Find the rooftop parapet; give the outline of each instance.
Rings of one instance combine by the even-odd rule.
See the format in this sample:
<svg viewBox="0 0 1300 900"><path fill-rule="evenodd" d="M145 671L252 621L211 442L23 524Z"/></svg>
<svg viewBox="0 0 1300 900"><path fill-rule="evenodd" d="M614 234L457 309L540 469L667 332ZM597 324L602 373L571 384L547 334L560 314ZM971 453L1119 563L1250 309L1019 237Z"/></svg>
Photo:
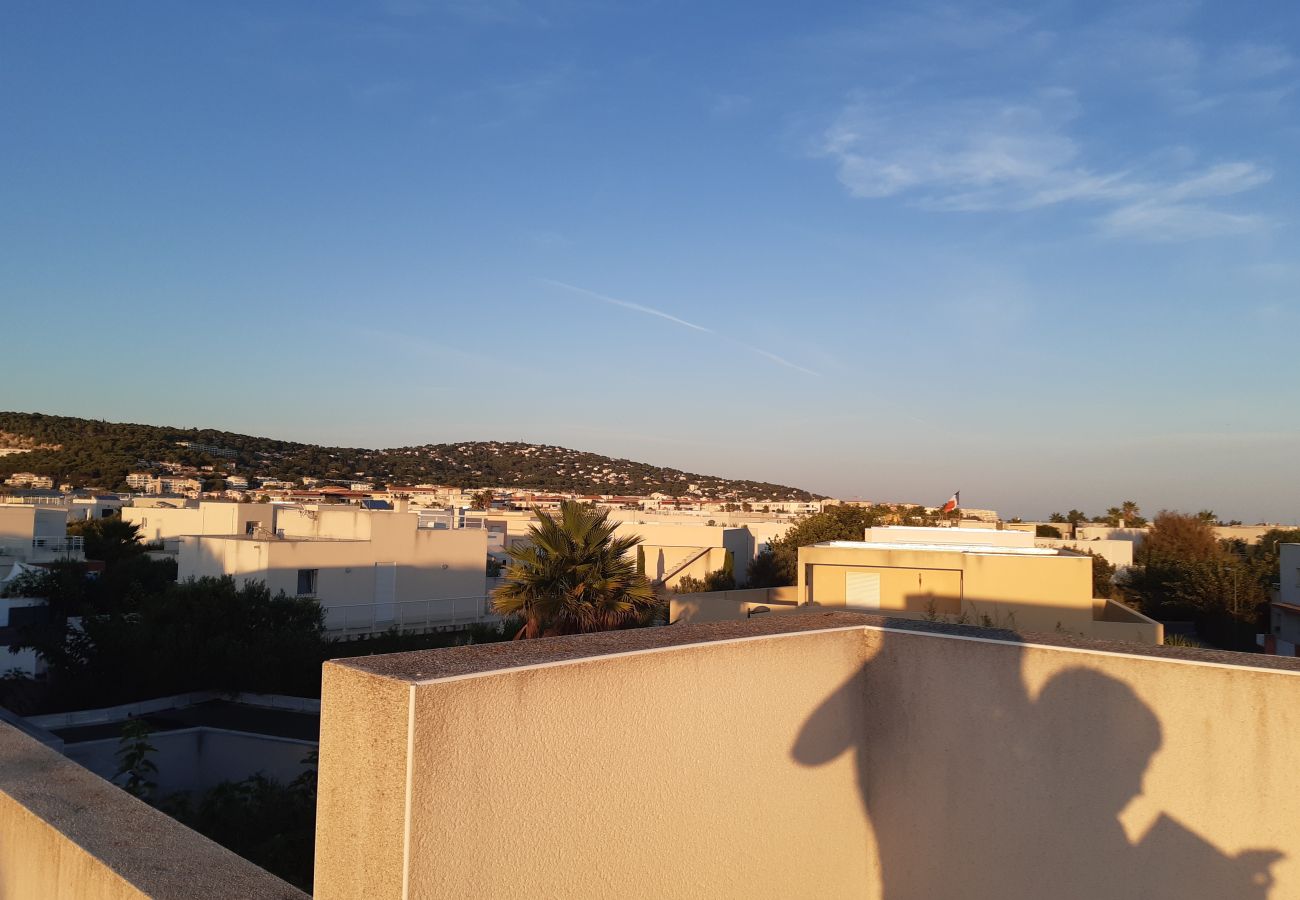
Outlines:
<svg viewBox="0 0 1300 900"><path fill-rule="evenodd" d="M1300 895L1300 805L1288 762L1300 751L1300 664L1239 654L1108 643L826 612L332 661L325 665L315 897L667 897L1039 898L1094 900L1101 897L1278 898Z"/></svg>
<svg viewBox="0 0 1300 900"><path fill-rule="evenodd" d="M242 900L304 900L306 895L267 872L205 838L7 724L0 724L0 887L0 896L7 898L94 898L98 900L124 900L128 898L226 898Z"/></svg>

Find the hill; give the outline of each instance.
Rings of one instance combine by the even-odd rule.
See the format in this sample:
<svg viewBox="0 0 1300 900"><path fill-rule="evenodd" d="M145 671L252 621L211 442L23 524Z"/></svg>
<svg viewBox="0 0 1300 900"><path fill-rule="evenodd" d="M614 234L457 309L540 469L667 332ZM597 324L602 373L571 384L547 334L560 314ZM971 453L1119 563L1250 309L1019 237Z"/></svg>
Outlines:
<svg viewBox="0 0 1300 900"><path fill-rule="evenodd" d="M481 441L382 449L327 447L215 430L118 423L35 413L0 412L0 448L21 448L28 451L0 457L0 477L22 471L53 476L56 482L121 490L130 471L162 471L164 462L196 467L204 465L262 479L296 479L307 476L331 480L366 480L382 484L434 483L462 487L511 487L598 494L687 494L713 499L806 500L819 496L797 488L761 482L720 478L554 446L513 442Z"/></svg>

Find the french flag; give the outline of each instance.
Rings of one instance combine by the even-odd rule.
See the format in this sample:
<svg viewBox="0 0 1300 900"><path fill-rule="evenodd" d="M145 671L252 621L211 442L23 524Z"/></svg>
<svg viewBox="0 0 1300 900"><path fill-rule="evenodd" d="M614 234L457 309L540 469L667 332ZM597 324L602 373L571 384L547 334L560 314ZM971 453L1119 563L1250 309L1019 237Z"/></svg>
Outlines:
<svg viewBox="0 0 1300 900"><path fill-rule="evenodd" d="M942 507L942 513L946 513L951 512L958 508L959 504L960 491L956 491Z"/></svg>

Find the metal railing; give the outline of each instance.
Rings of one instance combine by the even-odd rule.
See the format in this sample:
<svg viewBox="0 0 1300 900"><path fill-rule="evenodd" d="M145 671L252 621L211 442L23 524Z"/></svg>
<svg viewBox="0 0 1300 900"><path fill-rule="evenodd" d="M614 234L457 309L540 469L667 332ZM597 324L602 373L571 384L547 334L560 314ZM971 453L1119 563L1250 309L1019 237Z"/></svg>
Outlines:
<svg viewBox="0 0 1300 900"><path fill-rule="evenodd" d="M79 553L84 552L84 537L77 535L70 536L48 537L35 537L32 541L32 549L43 550L47 552L68 553Z"/></svg>
<svg viewBox="0 0 1300 900"><path fill-rule="evenodd" d="M11 540L0 540L0 556L27 559L51 554L72 555L84 553L84 538L80 536L70 536L66 537L35 537L28 543L25 539Z"/></svg>
<svg viewBox="0 0 1300 900"><path fill-rule="evenodd" d="M430 513L423 511L419 513L418 528L443 530L452 529L487 529L488 523L486 515L469 515L459 512L449 512L445 511Z"/></svg>
<svg viewBox="0 0 1300 900"><path fill-rule="evenodd" d="M325 607L325 631L333 635L354 635L380 633L393 628L403 631L429 630L500 621L500 617L492 612L490 595L456 598L447 598Z"/></svg>

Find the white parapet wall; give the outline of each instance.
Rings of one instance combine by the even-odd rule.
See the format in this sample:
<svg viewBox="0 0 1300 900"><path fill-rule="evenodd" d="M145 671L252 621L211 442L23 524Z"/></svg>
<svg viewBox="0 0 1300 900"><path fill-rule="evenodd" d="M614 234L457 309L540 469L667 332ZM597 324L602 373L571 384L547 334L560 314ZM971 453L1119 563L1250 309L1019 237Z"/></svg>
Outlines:
<svg viewBox="0 0 1300 900"><path fill-rule="evenodd" d="M923 622L897 627L857 614L828 612L333 661L324 670L315 898L500 897L806 897L1096 900L1121 897L1254 900L1300 896L1300 798L1289 761L1300 755L1300 671L1284 662L1254 669L1259 657L1169 648L1117 653L1117 645L1048 638L1033 644Z"/></svg>

